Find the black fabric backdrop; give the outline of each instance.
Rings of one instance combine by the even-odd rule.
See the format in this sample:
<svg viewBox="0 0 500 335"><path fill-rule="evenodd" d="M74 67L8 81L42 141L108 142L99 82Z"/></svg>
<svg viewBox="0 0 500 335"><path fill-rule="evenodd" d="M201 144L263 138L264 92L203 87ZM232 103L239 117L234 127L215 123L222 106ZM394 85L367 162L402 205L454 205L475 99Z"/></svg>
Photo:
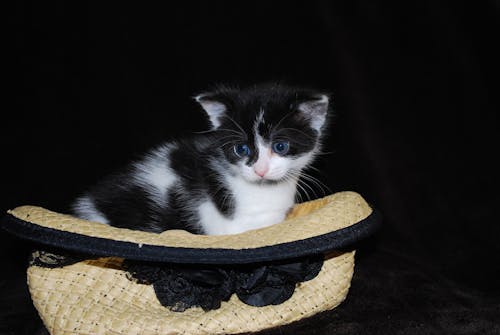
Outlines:
<svg viewBox="0 0 500 335"><path fill-rule="evenodd" d="M384 214L384 229L359 248L356 272L348 298L339 308L304 322L268 332L274 334L500 334L500 223L496 212L500 199L498 192L498 58L500 4L496 0L469 3L430 1L386 3L381 1L360 0L356 1L253 2L166 2L162 5L111 3L40 2L32 4L17 1L6 11L8 28L4 41L4 94L0 141L2 153L1 211L27 203L65 212L69 201L88 185L160 141L205 129L206 120L190 97L218 83L245 85L272 80L324 89L334 94L334 115L324 154L316 165L322 173L312 173L333 191L352 190L359 192ZM0 334L32 334L41 326L27 294L24 273L30 244L0 232L2 271L0 282Z"/></svg>

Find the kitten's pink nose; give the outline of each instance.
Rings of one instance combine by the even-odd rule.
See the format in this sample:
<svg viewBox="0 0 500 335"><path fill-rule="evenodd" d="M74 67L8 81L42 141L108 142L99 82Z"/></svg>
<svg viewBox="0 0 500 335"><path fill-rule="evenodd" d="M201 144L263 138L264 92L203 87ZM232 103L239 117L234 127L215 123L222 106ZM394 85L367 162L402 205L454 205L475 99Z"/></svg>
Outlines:
<svg viewBox="0 0 500 335"><path fill-rule="evenodd" d="M264 177L265 175L268 171L269 170L268 167L255 167L254 170L257 175L261 177Z"/></svg>

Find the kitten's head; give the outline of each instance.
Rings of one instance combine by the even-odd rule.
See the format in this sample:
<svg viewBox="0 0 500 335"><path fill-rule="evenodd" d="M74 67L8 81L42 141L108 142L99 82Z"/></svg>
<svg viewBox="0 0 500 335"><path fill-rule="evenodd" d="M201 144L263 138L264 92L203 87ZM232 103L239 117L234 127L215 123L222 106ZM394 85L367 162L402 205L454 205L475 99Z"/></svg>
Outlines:
<svg viewBox="0 0 500 335"><path fill-rule="evenodd" d="M328 110L329 100L327 95L313 90L287 87L280 85L262 85L241 90L229 88L220 88L212 92L202 94L195 97L208 115L217 141L231 167L231 173L240 175L249 182L277 182L298 176L301 170L311 163L315 155L319 150L319 145Z"/></svg>

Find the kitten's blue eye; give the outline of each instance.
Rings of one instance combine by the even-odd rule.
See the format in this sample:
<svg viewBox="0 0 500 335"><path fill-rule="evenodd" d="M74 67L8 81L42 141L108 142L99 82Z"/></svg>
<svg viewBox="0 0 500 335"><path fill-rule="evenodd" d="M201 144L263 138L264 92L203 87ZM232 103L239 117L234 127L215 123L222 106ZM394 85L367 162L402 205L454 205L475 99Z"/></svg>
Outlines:
<svg viewBox="0 0 500 335"><path fill-rule="evenodd" d="M272 146L273 151L276 153L280 155L285 155L289 150L289 142L285 141L281 141L277 142L274 142Z"/></svg>
<svg viewBox="0 0 500 335"><path fill-rule="evenodd" d="M234 153L237 155L235 156L241 157L250 156L250 149L248 145L246 144L238 144L233 147Z"/></svg>

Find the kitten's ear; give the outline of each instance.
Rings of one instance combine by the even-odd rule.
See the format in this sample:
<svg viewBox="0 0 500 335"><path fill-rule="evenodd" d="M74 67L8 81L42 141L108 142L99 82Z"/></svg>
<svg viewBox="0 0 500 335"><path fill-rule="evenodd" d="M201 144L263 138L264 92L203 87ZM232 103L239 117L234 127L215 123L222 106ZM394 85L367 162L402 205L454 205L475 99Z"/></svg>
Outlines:
<svg viewBox="0 0 500 335"><path fill-rule="evenodd" d="M328 110L329 104L329 96L320 94L322 95L317 95L311 98L299 103L297 108L311 123L311 127L319 132L323 125L325 121Z"/></svg>
<svg viewBox="0 0 500 335"><path fill-rule="evenodd" d="M225 104L217 100L213 95L209 94L201 94L193 98L202 106L202 107L208 115L213 128L214 129L218 128L221 123L220 119L227 110L227 108Z"/></svg>

